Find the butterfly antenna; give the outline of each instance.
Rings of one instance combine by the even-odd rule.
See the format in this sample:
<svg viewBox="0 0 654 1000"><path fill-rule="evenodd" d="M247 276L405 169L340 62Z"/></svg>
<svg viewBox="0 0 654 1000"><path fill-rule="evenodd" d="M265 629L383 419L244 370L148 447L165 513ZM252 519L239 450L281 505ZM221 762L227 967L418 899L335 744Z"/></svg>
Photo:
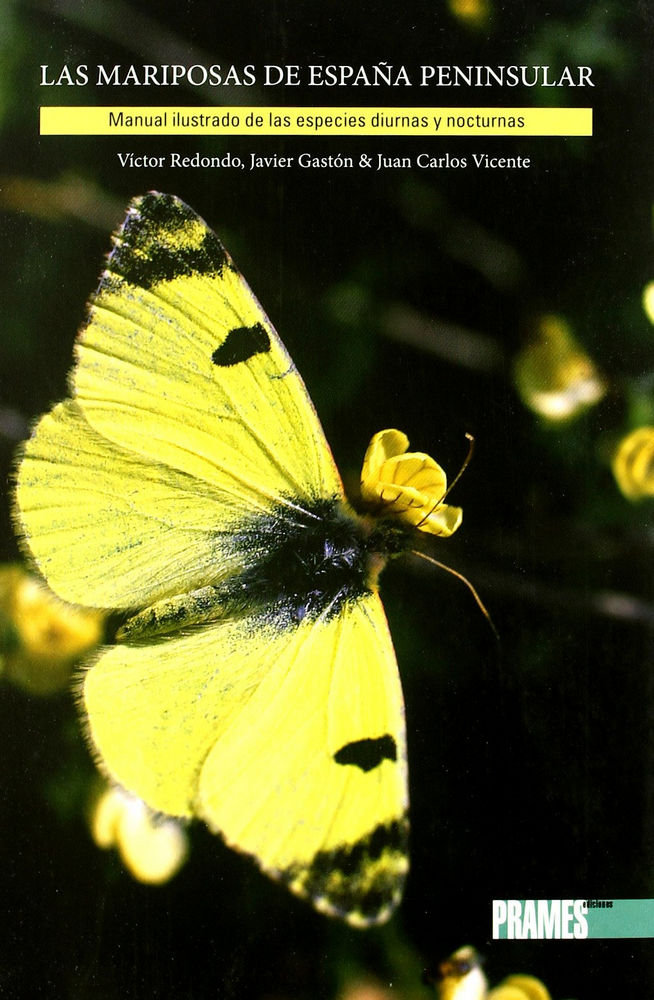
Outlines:
<svg viewBox="0 0 654 1000"><path fill-rule="evenodd" d="M465 436L469 443L467 454L462 463L461 467L441 498L439 503L443 502L460 479L472 459L474 451L474 439L473 435L466 431Z"/></svg>
<svg viewBox="0 0 654 1000"><path fill-rule="evenodd" d="M473 584L462 574L456 570L425 553L417 550L412 550L412 554L421 558L441 569L451 574L465 584L471 593L477 605L486 619L496 639L499 641L499 633L488 611Z"/></svg>
<svg viewBox="0 0 654 1000"><path fill-rule="evenodd" d="M429 511L415 527L419 528L425 523L438 507L442 504L461 477L463 473L469 464L472 458L474 450L474 437L468 431L464 434L469 443L467 454L460 468L455 477L438 501L437 500Z"/></svg>

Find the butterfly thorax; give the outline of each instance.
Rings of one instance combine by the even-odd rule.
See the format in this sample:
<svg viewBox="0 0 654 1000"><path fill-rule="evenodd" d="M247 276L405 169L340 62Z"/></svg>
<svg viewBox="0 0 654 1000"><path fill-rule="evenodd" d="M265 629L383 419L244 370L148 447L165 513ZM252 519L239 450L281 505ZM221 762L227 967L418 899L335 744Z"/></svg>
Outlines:
<svg viewBox="0 0 654 1000"><path fill-rule="evenodd" d="M235 541L251 552L259 552L260 556L252 568L230 583L226 590L227 603L233 607L241 601L249 610L256 604L265 618L285 627L302 622L306 617L328 619L340 613L345 603L357 600L377 587L378 577L388 556L406 549L406 532L391 525L386 525L358 515L342 498L321 499L303 504L304 512L291 518L281 507L270 514L260 515Z"/></svg>
<svg viewBox="0 0 654 1000"><path fill-rule="evenodd" d="M302 509L281 504L269 512L252 516L247 526L233 536L234 555L246 563L244 571L225 580L207 584L184 594L172 595L131 616L118 633L119 641L136 641L158 635L171 634L214 620L257 615L263 624L276 630L292 628L308 618L328 620L340 613L347 602L355 602L368 593L377 589L379 576L389 558L406 550L410 531L391 522L359 515L340 497L303 502Z"/></svg>

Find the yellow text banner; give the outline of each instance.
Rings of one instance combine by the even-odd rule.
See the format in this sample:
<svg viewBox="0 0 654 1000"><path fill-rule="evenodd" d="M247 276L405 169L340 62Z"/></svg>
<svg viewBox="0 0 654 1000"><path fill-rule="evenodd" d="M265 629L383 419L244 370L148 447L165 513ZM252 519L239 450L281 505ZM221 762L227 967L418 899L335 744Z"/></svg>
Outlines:
<svg viewBox="0 0 654 1000"><path fill-rule="evenodd" d="M383 107L173 107L163 106L129 107L44 106L40 110L40 135L148 135L309 136L408 136L467 135L592 136L592 108L417 107L413 108Z"/></svg>

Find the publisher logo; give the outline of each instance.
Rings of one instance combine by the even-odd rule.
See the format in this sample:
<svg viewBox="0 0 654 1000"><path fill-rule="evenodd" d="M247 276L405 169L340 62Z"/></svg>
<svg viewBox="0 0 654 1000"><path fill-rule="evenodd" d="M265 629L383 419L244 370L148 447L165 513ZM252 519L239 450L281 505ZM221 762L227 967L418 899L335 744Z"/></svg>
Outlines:
<svg viewBox="0 0 654 1000"><path fill-rule="evenodd" d="M511 939L520 940L531 939L654 938L654 899L587 899L539 900L492 900L492 939Z"/></svg>
<svg viewBox="0 0 654 1000"><path fill-rule="evenodd" d="M545 900L492 900L492 939L583 939L588 937L588 901L581 899Z"/></svg>

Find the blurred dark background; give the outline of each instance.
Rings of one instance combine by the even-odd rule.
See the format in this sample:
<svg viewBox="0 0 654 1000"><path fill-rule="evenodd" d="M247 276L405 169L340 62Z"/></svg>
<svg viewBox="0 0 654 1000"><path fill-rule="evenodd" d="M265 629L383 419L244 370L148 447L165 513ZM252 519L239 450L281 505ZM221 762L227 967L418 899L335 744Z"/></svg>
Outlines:
<svg viewBox="0 0 654 1000"><path fill-rule="evenodd" d="M198 824L191 829L191 858L174 880L159 889L140 886L90 840L82 803L93 772L69 693L40 700L6 684L0 699L4 931L0 948L1 996L326 999L345 995L357 978L370 976L408 998L431 995L420 975L460 944L473 943L484 953L490 981L520 970L543 978L555 999L645 996L654 986L654 952L650 941L490 942L491 898L654 897L652 499L632 504L620 494L609 461L619 438L654 411L652 328L641 307L642 288L652 279L651 12L648 5L564 2L472 7L467 20L444 2L331 4L315 12L293 3L127 3L22 1L5 5L0 43L0 296L0 446L5 484L0 559L18 558L9 512L12 455L33 419L64 395L75 332L129 198L152 188L181 195L218 231L287 345L309 389L345 480L356 476L370 435L393 425L454 473L466 452L465 432L475 435L476 454L451 500L465 508L462 531L432 550L476 584L500 634L499 644L463 585L410 559L387 570L382 586L406 695L412 799L412 870L404 904L389 927L362 934L327 921L268 881ZM201 104L217 103L531 106L543 101L594 107L594 138L39 138L38 104ZM592 65L594 90L279 89L245 90L38 88L40 63L364 63ZM597 405L555 424L534 413L517 394L511 366L547 313L565 317L579 350L601 371L606 392ZM474 152L531 157L529 170L173 170L121 169L117 152L194 154L358 154L468 156Z"/></svg>

